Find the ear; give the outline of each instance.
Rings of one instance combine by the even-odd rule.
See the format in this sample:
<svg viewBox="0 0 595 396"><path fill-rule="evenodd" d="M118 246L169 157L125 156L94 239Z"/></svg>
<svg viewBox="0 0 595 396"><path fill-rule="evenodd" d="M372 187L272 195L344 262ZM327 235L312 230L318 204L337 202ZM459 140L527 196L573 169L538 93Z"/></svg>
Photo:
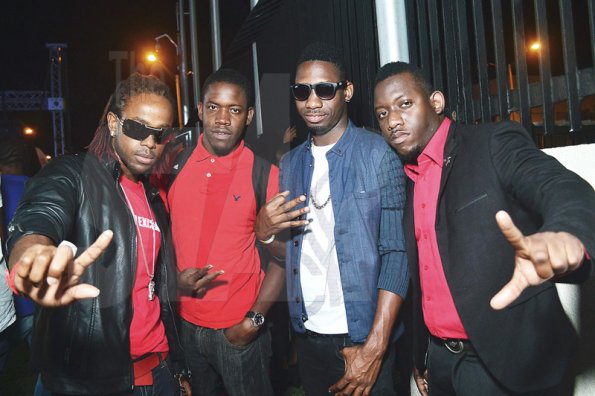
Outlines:
<svg viewBox="0 0 595 396"><path fill-rule="evenodd" d="M198 116L201 122L203 121L203 111L204 105L202 101L200 101L199 103L198 101L197 108Z"/></svg>
<svg viewBox="0 0 595 396"><path fill-rule="evenodd" d="M246 127L250 125L252 121L254 114L254 108L249 106L247 114Z"/></svg>
<svg viewBox="0 0 595 396"><path fill-rule="evenodd" d="M444 110L445 106L445 99L444 94L440 91L434 91L430 96L430 102L436 114L442 114Z"/></svg>
<svg viewBox="0 0 595 396"><path fill-rule="evenodd" d="M353 97L354 91L354 86L352 82L351 81L347 81L347 84L345 88L344 89L344 98L345 102L350 102L352 97Z"/></svg>
<svg viewBox="0 0 595 396"><path fill-rule="evenodd" d="M111 136L114 137L116 133L117 130L118 120L117 116L113 113L112 112L108 112L107 117L108 126L110 133Z"/></svg>

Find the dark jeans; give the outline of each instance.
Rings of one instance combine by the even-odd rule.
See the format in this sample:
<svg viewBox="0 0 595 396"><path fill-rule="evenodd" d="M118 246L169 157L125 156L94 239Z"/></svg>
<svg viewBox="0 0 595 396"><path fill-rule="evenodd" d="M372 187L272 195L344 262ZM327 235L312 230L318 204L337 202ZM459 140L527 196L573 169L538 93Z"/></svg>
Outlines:
<svg viewBox="0 0 595 396"><path fill-rule="evenodd" d="M180 393L178 381L174 377L172 372L171 372L167 361L162 361L159 365L152 370L153 378L153 385L149 386L136 386L132 392L116 395L119 396L179 396ZM38 387L43 390L43 386L41 382L41 376L39 376L37 382L36 391ZM54 396L62 396L61 394L53 393L48 393Z"/></svg>
<svg viewBox="0 0 595 396"><path fill-rule="evenodd" d="M347 336L323 337L297 334L297 349L301 383L306 395L310 396L329 395L328 389L344 375L345 369L345 362L340 353L342 348L353 346L351 339ZM380 372L371 393L373 395L396 395L394 379L396 375L394 368L396 352L395 345L391 343L386 352Z"/></svg>
<svg viewBox="0 0 595 396"><path fill-rule="evenodd" d="M10 341L8 335L10 328L15 325L13 324L2 332L0 332L0 375L3 373L8 357L10 350ZM0 396L3 394L2 389L0 386ZM4 274L0 274L0 276L4 276Z"/></svg>
<svg viewBox="0 0 595 396"><path fill-rule="evenodd" d="M528 393L515 393L508 390L501 385L489 372L474 350L464 350L457 354L450 352L439 339L432 338L429 345L427 358L428 374L428 388L430 396L531 396L554 396L559 395L559 388L550 389Z"/></svg>
<svg viewBox="0 0 595 396"><path fill-rule="evenodd" d="M246 346L237 346L230 343L225 336L223 329L210 329L195 325L183 320L182 325L182 341L187 362L191 371L191 383L193 396L207 396L216 395L218 378L221 378L224 386L229 396L236 396L273 395L269 373L271 353L270 331L264 328L254 341Z"/></svg>

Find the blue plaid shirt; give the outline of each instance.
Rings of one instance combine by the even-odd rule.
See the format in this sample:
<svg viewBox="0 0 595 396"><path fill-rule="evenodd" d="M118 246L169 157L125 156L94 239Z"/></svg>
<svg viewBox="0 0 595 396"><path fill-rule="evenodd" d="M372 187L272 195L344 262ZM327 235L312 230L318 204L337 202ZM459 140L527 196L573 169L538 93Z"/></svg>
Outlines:
<svg viewBox="0 0 595 396"><path fill-rule="evenodd" d="M344 134L327 154L332 202L335 221L334 233L349 333L353 342L360 343L365 341L373 323L377 305L378 289L384 289L405 298L408 289L409 275L402 224L405 199L405 177L402 165L396 154L379 135L356 127L350 121ZM286 267L289 310L293 328L300 333L305 331L304 322L308 319L301 290L300 259L304 228L292 229L291 238L287 243ZM311 151L311 139L286 154L280 162L280 191L290 190L290 199L309 191L314 166ZM395 331L400 333L400 326L395 326ZM308 205L309 198L303 205Z"/></svg>

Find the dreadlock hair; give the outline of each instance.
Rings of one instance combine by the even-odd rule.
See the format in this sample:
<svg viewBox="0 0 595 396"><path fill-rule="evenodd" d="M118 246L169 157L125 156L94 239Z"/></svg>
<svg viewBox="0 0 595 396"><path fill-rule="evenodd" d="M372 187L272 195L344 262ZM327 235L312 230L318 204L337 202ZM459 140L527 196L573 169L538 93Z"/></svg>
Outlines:
<svg viewBox="0 0 595 396"><path fill-rule="evenodd" d="M335 46L327 42L314 42L305 47L298 58L297 66L298 66L305 62L312 61L322 61L331 63L336 66L339 73L340 80L344 80L346 75L346 69L342 54Z"/></svg>
<svg viewBox="0 0 595 396"><path fill-rule="evenodd" d="M106 154L109 158L116 159L115 153L111 143L111 136L108 125L107 115L111 112L120 118L132 97L143 94L154 94L163 97L168 100L174 111L175 103L169 87L155 76L147 75L142 75L135 72L126 79L119 82L105 107L98 126L91 142L88 147L88 151L101 158Z"/></svg>
<svg viewBox="0 0 595 396"><path fill-rule="evenodd" d="M426 97L430 96L434 90L432 86L427 79L417 67L405 62L390 62L380 68L375 77L374 86L375 87L381 82L393 76L405 73L407 73L412 76L416 84L419 86Z"/></svg>
<svg viewBox="0 0 595 396"><path fill-rule="evenodd" d="M216 83L227 83L235 85L242 89L246 97L248 107L253 107L254 103L254 94L252 85L246 76L237 70L230 68L221 68L208 76L203 85L202 90L202 96L201 100L204 101L204 98L210 86Z"/></svg>

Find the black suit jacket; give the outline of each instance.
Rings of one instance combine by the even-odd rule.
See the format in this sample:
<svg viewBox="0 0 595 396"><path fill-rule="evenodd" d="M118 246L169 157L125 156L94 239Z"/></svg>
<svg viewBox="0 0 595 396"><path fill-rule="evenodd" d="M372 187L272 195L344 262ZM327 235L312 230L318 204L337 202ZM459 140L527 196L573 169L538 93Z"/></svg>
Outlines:
<svg viewBox="0 0 595 396"><path fill-rule="evenodd" d="M495 220L497 210L506 210L525 235L543 231L566 231L578 237L589 252L595 253L595 192L585 181L536 148L530 137L520 124L507 122L468 126L451 125L445 148L443 171L437 207L436 230L439 249L446 277L455 305L472 344L492 375L511 390L520 392L537 390L556 385L560 382L571 354L576 334L560 303L554 283L550 282L526 289L518 299L504 310L496 311L489 306L490 299L511 279L514 267L514 252L501 233ZM413 182L408 180L408 194L404 220L414 299L415 360L417 368L423 371L429 333L424 324L421 308L419 274L413 216ZM593 267L590 262L585 262L572 276L577 280L586 279Z"/></svg>

